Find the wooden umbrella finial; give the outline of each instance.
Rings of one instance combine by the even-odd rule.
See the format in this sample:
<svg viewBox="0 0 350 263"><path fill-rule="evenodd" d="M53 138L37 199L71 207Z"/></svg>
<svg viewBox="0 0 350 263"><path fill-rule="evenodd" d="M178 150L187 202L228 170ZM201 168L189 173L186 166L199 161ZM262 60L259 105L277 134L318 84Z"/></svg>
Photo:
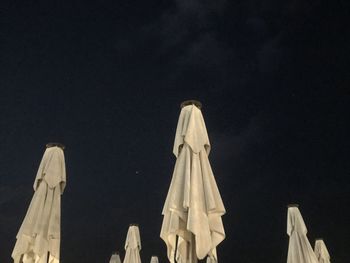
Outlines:
<svg viewBox="0 0 350 263"><path fill-rule="evenodd" d="M186 106L190 105L194 105L198 108L201 109L202 107L202 103L200 101L196 100L185 100L187 101L183 101L180 105L180 107L181 109Z"/></svg>
<svg viewBox="0 0 350 263"><path fill-rule="evenodd" d="M66 148L65 145L61 144L63 143L53 142L48 143L46 144L46 148L57 147L61 148L63 150Z"/></svg>

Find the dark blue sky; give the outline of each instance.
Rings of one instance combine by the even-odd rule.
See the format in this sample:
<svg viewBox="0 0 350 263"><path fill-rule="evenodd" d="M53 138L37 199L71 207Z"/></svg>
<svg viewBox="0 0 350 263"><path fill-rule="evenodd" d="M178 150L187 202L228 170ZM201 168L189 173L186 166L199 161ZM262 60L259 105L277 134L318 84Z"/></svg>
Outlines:
<svg viewBox="0 0 350 263"><path fill-rule="evenodd" d="M308 228L312 246L316 237L324 237L334 262L346 262L349 231L350 172L349 107L350 101L348 63L350 56L347 22L349 5L348 1L334 1L329 5L298 0L284 1L228 0L116 1L47 1L41 4L35 1L10 1L1 3L0 58L0 263L9 263L17 232L33 194L32 185L46 142L59 141L66 144L67 186L62 202L62 232L61 253L62 263L83 262L87 263L108 262L111 252L117 249L123 254L123 247L129 223L139 223L143 248L141 255L143 262L148 262L152 254L159 254L161 262L166 262L166 249L159 237L162 218L161 211L169 185L175 158L172 154L172 146L180 105L183 100L195 98L203 102L203 112L212 145L210 160L228 213L224 216L227 238L219 247L219 262L261 263L286 261L288 241L286 233L286 204L297 202Z"/></svg>

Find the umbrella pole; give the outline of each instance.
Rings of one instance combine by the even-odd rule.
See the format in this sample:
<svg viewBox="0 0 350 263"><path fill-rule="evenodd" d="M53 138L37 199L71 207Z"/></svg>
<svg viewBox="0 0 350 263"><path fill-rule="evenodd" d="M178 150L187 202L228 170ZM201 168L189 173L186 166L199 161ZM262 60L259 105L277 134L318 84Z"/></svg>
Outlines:
<svg viewBox="0 0 350 263"><path fill-rule="evenodd" d="M174 258L174 262L177 263L176 259L178 244L178 238L179 238L177 234L176 236L175 249Z"/></svg>

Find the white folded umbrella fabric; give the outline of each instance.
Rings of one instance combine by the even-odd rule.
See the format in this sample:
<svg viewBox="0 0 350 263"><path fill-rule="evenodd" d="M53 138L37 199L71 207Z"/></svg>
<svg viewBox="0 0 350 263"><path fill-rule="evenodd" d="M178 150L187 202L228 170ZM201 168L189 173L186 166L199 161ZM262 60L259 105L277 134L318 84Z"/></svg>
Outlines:
<svg viewBox="0 0 350 263"><path fill-rule="evenodd" d="M174 155L177 157L171 183L163 209L163 221L160 235L166 244L168 259L173 263L175 257L177 262L186 263L194 263L208 255L217 259L216 250L217 245L225 239L225 233L221 217L225 214L225 209L213 174L208 157L210 150L210 145L208 136L201 110L194 105L188 105L182 108L178 122L173 150ZM174 251L177 243L177 252Z"/></svg>
<svg viewBox="0 0 350 263"><path fill-rule="evenodd" d="M314 251L317 259L319 263L330 263L330 255L326 246L323 240L321 239L317 239L315 242L315 244Z"/></svg>
<svg viewBox="0 0 350 263"><path fill-rule="evenodd" d="M118 253L113 253L111 256L109 263L121 263L121 261L120 257Z"/></svg>
<svg viewBox="0 0 350 263"><path fill-rule="evenodd" d="M307 229L303 219L299 210L297 206L288 206L287 227L287 233L289 236L289 246L288 250L287 263L318 263L316 256L308 240L306 235L307 233Z"/></svg>
<svg viewBox="0 0 350 263"><path fill-rule="evenodd" d="M140 234L138 226L134 225L130 225L128 231L126 240L125 245L125 251L126 251L123 263L141 263L140 255L139 252L141 249L141 243Z"/></svg>
<svg viewBox="0 0 350 263"><path fill-rule="evenodd" d="M156 256L152 256L151 259L150 263L159 263L158 257Z"/></svg>
<svg viewBox="0 0 350 263"><path fill-rule="evenodd" d="M66 183L66 175L64 153L60 147L55 146L46 149L40 164L34 184L34 194L24 219L17 235L17 240L12 253L12 257L15 263L44 263L58 263L60 252L60 234L61 202L61 196L64 190Z"/></svg>

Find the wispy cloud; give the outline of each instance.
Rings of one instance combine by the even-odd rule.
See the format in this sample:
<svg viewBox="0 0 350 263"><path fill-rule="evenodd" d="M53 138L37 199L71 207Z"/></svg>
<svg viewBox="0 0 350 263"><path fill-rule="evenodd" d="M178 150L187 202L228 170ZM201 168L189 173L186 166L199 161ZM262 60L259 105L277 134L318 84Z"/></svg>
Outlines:
<svg viewBox="0 0 350 263"><path fill-rule="evenodd" d="M257 115L252 117L245 127L244 126L238 134L233 134L229 132L214 133L210 135L216 140L212 142L214 148L215 147L211 156L216 162L224 165L224 167L229 161L229 165L232 166L232 160L236 160L245 156L251 153L257 147L261 144L266 142L270 140L270 136L265 129L266 127L265 123L267 118L261 115Z"/></svg>

